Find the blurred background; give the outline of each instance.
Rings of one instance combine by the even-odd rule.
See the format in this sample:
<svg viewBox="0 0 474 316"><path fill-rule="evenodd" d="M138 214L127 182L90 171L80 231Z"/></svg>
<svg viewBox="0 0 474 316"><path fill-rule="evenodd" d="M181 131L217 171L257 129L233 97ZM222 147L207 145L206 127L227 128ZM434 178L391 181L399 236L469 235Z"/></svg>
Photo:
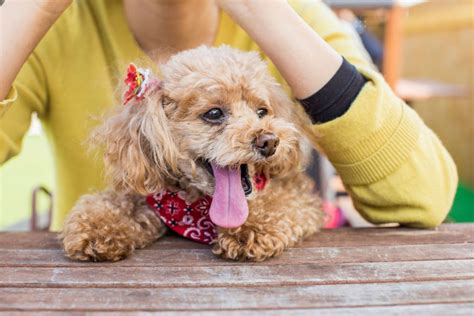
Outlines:
<svg viewBox="0 0 474 316"><path fill-rule="evenodd" d="M447 220L453 222L474 222L474 174L473 161L474 115L473 96L474 54L474 0L432 0L428 1L360 0L326 0L358 41L367 51L396 93L413 107L442 140L457 164L460 180L454 204ZM48 226L51 196L54 192L53 180L54 176L52 157L45 137L37 120L33 118L32 126L23 143L23 149L20 155L12 159L0 169L0 230L17 230L40 229ZM355 226L368 225L359 218L355 218L351 203L329 163L323 159L319 159L312 173L317 178L328 212L333 212L335 223L329 223L328 228L349 223Z"/></svg>

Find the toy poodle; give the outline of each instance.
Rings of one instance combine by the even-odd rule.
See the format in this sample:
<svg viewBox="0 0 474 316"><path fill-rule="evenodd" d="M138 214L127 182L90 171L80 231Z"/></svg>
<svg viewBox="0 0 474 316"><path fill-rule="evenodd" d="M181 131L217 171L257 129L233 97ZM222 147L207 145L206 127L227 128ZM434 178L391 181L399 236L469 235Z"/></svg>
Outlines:
<svg viewBox="0 0 474 316"><path fill-rule="evenodd" d="M117 106L91 135L92 142L104 150L103 154L108 187L107 191L82 196L67 217L61 237L66 255L76 260L115 261L125 258L135 250L150 245L170 230L196 241L212 245L213 253L225 259L260 261L279 255L287 248L316 232L322 225L323 217L318 196L314 191L314 184L304 172L310 153L312 138L309 119L268 72L267 65L256 52L244 52L225 46L214 48L202 46L175 55L159 67L160 76L155 76L149 71L130 65L126 80L125 105Z"/></svg>

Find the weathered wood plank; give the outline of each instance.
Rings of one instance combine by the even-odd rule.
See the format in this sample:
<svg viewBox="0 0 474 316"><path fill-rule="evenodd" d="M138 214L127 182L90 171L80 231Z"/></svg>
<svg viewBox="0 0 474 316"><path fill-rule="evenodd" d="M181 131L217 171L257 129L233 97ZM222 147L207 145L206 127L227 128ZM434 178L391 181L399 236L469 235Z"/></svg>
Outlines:
<svg viewBox="0 0 474 316"><path fill-rule="evenodd" d="M244 264L239 266L185 267L166 266L162 267L134 267L62 268L37 267L33 269L29 267L3 267L0 276L0 287L139 287L210 287L215 286L228 287L232 286L295 285L304 285L350 283L417 281L463 279L474 278L473 260L440 260L432 261L391 262L340 264L336 265L311 263L299 265L251 266Z"/></svg>
<svg viewBox="0 0 474 316"><path fill-rule="evenodd" d="M0 288L0 309L5 311L14 310L31 311L35 310L52 311L56 310L69 311L134 311L138 310L147 311L225 310L242 309L262 310L271 309L294 309L352 307L383 306L422 304L455 303L472 303L472 292L474 288L474 281L470 280L454 281L407 283L360 284L356 286L347 284L316 286L260 287L204 288L197 289L193 288L131 289L107 289L99 288L95 289L35 288Z"/></svg>
<svg viewBox="0 0 474 316"><path fill-rule="evenodd" d="M61 249L62 246L56 233L48 232L0 232L0 250L9 249ZM184 249L209 249L210 246L190 241L173 235L167 235L152 245L156 247L159 241L159 248L164 249L173 249L177 248ZM150 247L146 249L152 248Z"/></svg>
<svg viewBox="0 0 474 316"><path fill-rule="evenodd" d="M447 303L445 304L428 304L406 305L363 307L347 307L325 308L291 309L265 310L217 310L193 310L191 315L198 316L220 316L224 315L235 316L249 316L253 315L272 316L286 315L303 316L325 315L338 316L361 316L398 315L403 316L407 315L428 316L444 316L448 315L452 316L471 315L474 313L474 303ZM122 316L138 314L142 316L150 315L171 316L189 316L191 311L136 311L132 312L122 311L70 311L67 315L74 316L84 315L85 312L89 315L117 315ZM43 316L64 315L64 311L45 311L41 312L35 311L35 316ZM31 315L32 311L9 311L7 315L12 316Z"/></svg>
<svg viewBox="0 0 474 316"><path fill-rule="evenodd" d="M445 224L434 230L420 230L404 228L365 228L355 229L345 228L334 230L325 230L316 234L297 247L303 248L324 247L349 247L366 246L369 241L371 246L400 245L437 244L466 243L474 243L474 225L470 224ZM0 233L0 249L56 249L60 248L60 244L57 240L57 235L53 233L36 232L18 233ZM166 236L147 249L161 248L162 249L207 249L208 246L197 243L174 236Z"/></svg>
<svg viewBox="0 0 474 316"><path fill-rule="evenodd" d="M280 256L262 263L244 263L246 265L268 266L275 265L289 265L311 263L328 264L379 262L416 261L462 259L474 259L474 244L469 242L464 244L438 245L413 245L397 246L335 247L307 248L296 248L290 249ZM175 266L186 267L205 266L210 267L218 265L220 266L243 265L242 262L235 262L221 259L214 256L209 249L166 249L154 248L153 250L145 251L138 250L131 257L115 263L105 262L83 262L73 261L65 257L63 251L59 249L6 249L0 250L0 267L90 267L94 268L101 267L113 268L118 267L156 267Z"/></svg>
<svg viewBox="0 0 474 316"><path fill-rule="evenodd" d="M319 247L332 247L336 246L355 247L371 245L373 246L406 245L437 244L466 243L474 243L474 225L469 224L467 225L443 225L433 230L412 229L404 228L364 228L352 229L348 228L340 231L336 230L326 230L318 234L313 235L300 246L304 248Z"/></svg>
<svg viewBox="0 0 474 316"><path fill-rule="evenodd" d="M215 314L246 315L261 314L268 315L281 314L312 315L316 314L357 315L394 314L441 315L472 314L474 303L474 225L443 225L437 230L375 229L324 231L278 258L259 264L229 262L213 257L209 247L171 236L159 241L149 248L138 252L129 259L116 263L77 263L64 258L55 233L0 234L0 314L14 312L30 314L42 311L45 315L65 312L105 312L125 314L134 311L152 312L161 311L179 315L199 311L204 315Z"/></svg>

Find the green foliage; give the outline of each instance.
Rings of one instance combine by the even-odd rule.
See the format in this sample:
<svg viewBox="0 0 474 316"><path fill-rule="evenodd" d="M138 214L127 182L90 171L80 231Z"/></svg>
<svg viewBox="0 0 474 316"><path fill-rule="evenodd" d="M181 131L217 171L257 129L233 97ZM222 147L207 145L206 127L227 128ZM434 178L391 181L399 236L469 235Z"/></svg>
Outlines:
<svg viewBox="0 0 474 316"><path fill-rule="evenodd" d="M458 222L474 222L474 190L462 184L461 183L458 187L453 206L450 213L448 217L451 221Z"/></svg>

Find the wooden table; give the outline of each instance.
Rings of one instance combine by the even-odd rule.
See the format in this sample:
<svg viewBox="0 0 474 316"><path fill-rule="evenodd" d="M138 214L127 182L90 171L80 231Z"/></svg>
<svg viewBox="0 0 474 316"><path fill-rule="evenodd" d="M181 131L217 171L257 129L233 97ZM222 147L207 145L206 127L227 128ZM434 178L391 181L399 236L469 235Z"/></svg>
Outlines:
<svg viewBox="0 0 474 316"><path fill-rule="evenodd" d="M190 311L199 312L203 315L297 314L302 315L347 315L397 314L404 315L472 315L474 308L474 225L442 225L438 230L416 230L391 228L347 229L324 231L278 258L259 264L229 262L213 257L208 247L172 236L166 237L150 248L139 251L128 259L115 263L83 263L70 261L64 257L55 235L51 233L0 233L0 312L34 314L41 311L47 314L70 312L99 312L128 313L134 311L164 311L183 315Z"/></svg>

